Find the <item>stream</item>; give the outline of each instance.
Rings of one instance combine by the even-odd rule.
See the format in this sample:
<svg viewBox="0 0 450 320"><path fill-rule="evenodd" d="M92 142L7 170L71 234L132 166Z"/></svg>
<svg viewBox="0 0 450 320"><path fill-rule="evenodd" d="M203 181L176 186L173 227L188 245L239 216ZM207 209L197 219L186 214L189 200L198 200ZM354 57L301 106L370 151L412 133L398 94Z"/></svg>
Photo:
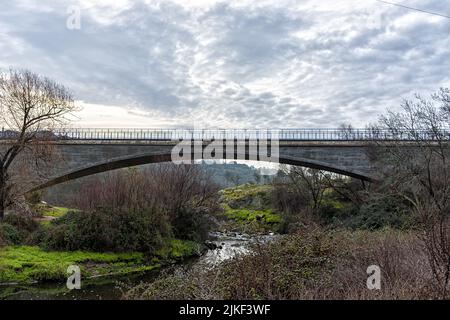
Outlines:
<svg viewBox="0 0 450 320"><path fill-rule="evenodd" d="M78 290L68 290L65 283L45 283L33 285L0 287L0 295L7 293L5 299L26 300L107 300L121 299L122 295L121 287L137 285L143 282L151 282L163 271L159 269L144 274L132 275L115 279L101 279L90 284L82 285L82 288ZM211 268L239 254L246 254L250 253L251 244L257 242L267 242L272 240L277 236L271 233L267 235L250 235L232 232L223 233L217 232L211 233L210 249L200 257L190 259L177 265L177 267L184 268Z"/></svg>

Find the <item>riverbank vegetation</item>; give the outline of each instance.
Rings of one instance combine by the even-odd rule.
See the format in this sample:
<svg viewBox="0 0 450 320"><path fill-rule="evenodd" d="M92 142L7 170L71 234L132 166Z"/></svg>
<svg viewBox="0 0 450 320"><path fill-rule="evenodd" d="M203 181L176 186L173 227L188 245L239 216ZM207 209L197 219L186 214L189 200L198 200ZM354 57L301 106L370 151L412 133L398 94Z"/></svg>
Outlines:
<svg viewBox="0 0 450 320"><path fill-rule="evenodd" d="M65 281L67 267L72 264L79 264L85 277L113 274L123 274L146 271L191 257L200 255L205 248L203 244L211 225L208 217L217 207L217 188L196 166L163 165L147 170L130 169L116 172L87 186L86 192L77 194L73 201L78 205L76 210L52 206L35 200L32 206L39 217L31 217L15 213L8 214L0 224L0 277L0 282Z"/></svg>
<svg viewBox="0 0 450 320"><path fill-rule="evenodd" d="M11 283L27 283L41 281L60 281L67 278L67 267L71 265L79 265L83 274L86 278L116 271L124 273L138 267L140 263L144 268L144 255L140 253L104 253L81 251L71 251L64 252L46 251L36 246L8 246L0 251L0 281ZM158 265L153 266L147 266L151 269Z"/></svg>
<svg viewBox="0 0 450 320"><path fill-rule="evenodd" d="M325 230L317 225L311 225L293 234L284 236L271 243L255 245L251 254L238 256L212 269L204 271L196 269L163 276L150 283L144 283L129 289L124 295L124 299L425 299L438 297L432 286L432 275L427 266L426 254L416 233L389 229L374 231ZM368 290L366 286L367 274L367 266L378 263L382 271L382 290Z"/></svg>
<svg viewBox="0 0 450 320"><path fill-rule="evenodd" d="M162 276L156 281L131 288L123 294L126 299L449 299L450 269L450 219L449 212L450 173L449 161L450 151L448 137L441 129L447 127L450 110L450 90L442 89L427 100L419 96L414 100L406 100L400 113L390 112L381 118L379 126L372 126L374 134L382 132L399 139L390 143L374 143L369 148L369 156L380 167L379 182L371 184L311 169L285 167L272 183L270 208L281 214L283 236L271 243L256 244L249 254L237 256L209 270L194 270ZM367 288L368 266L379 266L381 273L381 287L378 291ZM346 127L346 133L351 139L352 127ZM224 194L234 197L231 191ZM249 191L242 190L241 195Z"/></svg>

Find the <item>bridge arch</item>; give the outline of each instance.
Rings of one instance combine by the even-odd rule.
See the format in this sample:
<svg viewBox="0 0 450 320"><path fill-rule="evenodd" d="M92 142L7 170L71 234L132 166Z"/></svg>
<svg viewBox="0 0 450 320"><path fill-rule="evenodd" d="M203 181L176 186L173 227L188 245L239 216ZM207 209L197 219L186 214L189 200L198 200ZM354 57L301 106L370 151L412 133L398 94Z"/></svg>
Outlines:
<svg viewBox="0 0 450 320"><path fill-rule="evenodd" d="M108 161L94 164L81 168L76 169L52 178L45 182L33 188L26 193L28 193L40 190L73 180L113 170L136 166L155 163L171 162L172 158L171 154L164 153L160 154L145 154L134 156L129 156L112 159ZM319 161L304 158L289 156L280 156L278 163L322 170L354 178L365 181L372 182L376 180L367 174L342 168ZM203 157L194 157L193 161L198 160L203 160ZM250 158L247 152L244 160L249 160ZM264 161L259 159L257 155L257 161Z"/></svg>

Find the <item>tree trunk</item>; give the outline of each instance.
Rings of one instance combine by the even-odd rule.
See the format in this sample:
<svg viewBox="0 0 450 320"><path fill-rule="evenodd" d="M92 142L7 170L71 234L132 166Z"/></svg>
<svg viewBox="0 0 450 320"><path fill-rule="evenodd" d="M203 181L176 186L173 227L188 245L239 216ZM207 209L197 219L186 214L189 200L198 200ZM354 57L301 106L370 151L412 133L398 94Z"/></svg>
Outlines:
<svg viewBox="0 0 450 320"><path fill-rule="evenodd" d="M3 168L0 168L0 221L2 221L4 217L5 209L6 196L5 193L6 185L6 181Z"/></svg>
<svg viewBox="0 0 450 320"><path fill-rule="evenodd" d="M4 187L0 186L0 221L2 221L4 217L5 209L5 202L3 188Z"/></svg>

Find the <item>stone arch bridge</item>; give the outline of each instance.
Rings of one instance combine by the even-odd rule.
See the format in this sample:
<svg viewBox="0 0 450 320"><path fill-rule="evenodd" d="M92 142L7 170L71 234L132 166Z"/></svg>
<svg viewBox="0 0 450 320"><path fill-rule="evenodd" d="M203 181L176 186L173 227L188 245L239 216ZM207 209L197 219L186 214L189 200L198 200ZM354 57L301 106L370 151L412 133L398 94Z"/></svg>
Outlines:
<svg viewBox="0 0 450 320"><path fill-rule="evenodd" d="M386 132L353 129L347 132L337 129L294 129L272 130L168 130L154 129L150 130L132 129L125 130L101 129L71 129L52 133L49 143L54 144L62 160L55 163L49 178L28 191L36 191L68 181L99 173L122 168L152 163L171 162L174 154L191 161L206 159L248 160L274 162L323 170L367 181L376 180L376 169L371 161L369 150L374 140L393 140ZM0 136L0 144L5 142L6 138ZM184 146L180 152L180 141Z"/></svg>

